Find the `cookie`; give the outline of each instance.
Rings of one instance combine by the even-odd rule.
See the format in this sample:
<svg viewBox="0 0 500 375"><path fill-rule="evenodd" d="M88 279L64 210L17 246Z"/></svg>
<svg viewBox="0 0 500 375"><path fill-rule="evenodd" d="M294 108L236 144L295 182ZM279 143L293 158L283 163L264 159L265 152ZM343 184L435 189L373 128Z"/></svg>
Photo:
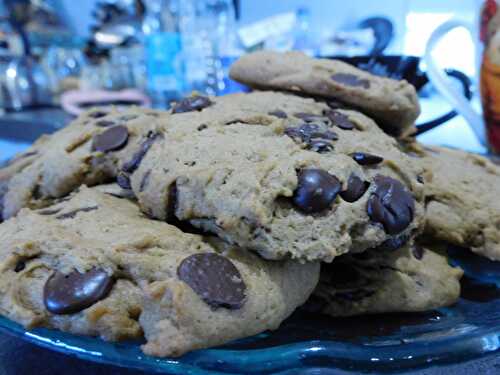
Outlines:
<svg viewBox="0 0 500 375"><path fill-rule="evenodd" d="M161 220L187 222L206 231L214 233L226 241L258 252L267 259L278 259L288 256L299 259L331 261L335 256L351 251L360 252L402 235L415 235L423 218L423 185L418 178L420 170L414 167L409 157L399 151L395 140L382 132L374 122L359 112L347 110L331 110L326 104L286 94L266 92L222 97L201 110L172 114L167 117L161 139L154 143L133 173L127 175L128 183L146 214ZM295 107L278 105L287 101L300 104ZM250 109L260 102L260 112Z"/></svg>
<svg viewBox="0 0 500 375"><path fill-rule="evenodd" d="M492 260L500 260L500 202L498 198L500 194L500 167L483 157L463 151L449 149L442 147L422 147L418 145L413 145L413 150L408 152L415 156L415 160L423 165L428 171L430 177L426 185L427 194L425 220L425 231L428 236L468 248L475 252Z"/></svg>
<svg viewBox="0 0 500 375"><path fill-rule="evenodd" d="M153 134L160 112L136 108L132 108L122 111L116 109L88 111L66 127L50 136L44 136L25 152L10 162L6 168L0 169L0 179L4 186L0 199L3 203L2 217L6 219L14 215L23 207L39 208L50 204L53 199L63 197L82 184L92 185L114 181L118 167L124 158L134 154L141 146L148 134Z"/></svg>
<svg viewBox="0 0 500 375"><path fill-rule="evenodd" d="M319 275L319 263L300 264L294 261L267 262L252 254L223 243L217 239L184 233L171 225L145 217L134 202L82 186L78 192L58 203L39 210L22 209L19 214L0 225L1 249L0 254L0 313L28 328L42 326L79 334L99 336L107 340L137 339L145 336L146 342L142 348L146 354L158 356L178 356L192 350L213 346L275 328L298 306L306 300L316 285Z"/></svg>
<svg viewBox="0 0 500 375"><path fill-rule="evenodd" d="M341 61L326 59L314 59L300 52L288 52L284 53L268 51L259 51L241 57L230 69L230 75L232 79L255 88L266 89L285 90L308 95L319 96L329 99L338 100L359 109L375 119L379 125L389 134L402 137L414 132L414 123L420 112L419 102L415 88L406 81L399 81L374 75L356 68Z"/></svg>
<svg viewBox="0 0 500 375"><path fill-rule="evenodd" d="M429 310L451 305L458 300L460 293L460 285L459 281L463 273L462 269L450 267L445 256L430 249L409 243L398 249L373 249L360 254L347 254L336 259L330 264L322 264L320 282L311 299L306 306L310 310L333 316L347 316L376 313L399 312L417 312Z"/></svg>

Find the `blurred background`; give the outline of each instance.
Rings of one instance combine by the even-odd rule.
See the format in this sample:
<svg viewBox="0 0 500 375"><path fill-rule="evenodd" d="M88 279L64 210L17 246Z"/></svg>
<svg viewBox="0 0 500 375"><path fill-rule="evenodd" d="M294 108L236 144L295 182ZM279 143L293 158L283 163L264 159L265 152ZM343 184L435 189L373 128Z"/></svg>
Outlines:
<svg viewBox="0 0 500 375"><path fill-rule="evenodd" d="M168 109L171 102L193 92L210 95L221 95L245 89L229 79L227 73L232 62L244 53L264 48L280 50L300 50L312 56L342 58L376 74L407 79L418 87L423 109L419 122L433 127L437 124L447 124L421 135L424 142L453 144L460 142L461 147L474 151L484 151L464 122L427 82L425 63L419 59L424 53L427 40L435 28L451 18L457 18L473 24L477 22L480 0L388 0L381 2L361 0L340 1L304 0L79 0L0 0L0 161L24 148L42 133L49 133L64 125L82 110L95 105L125 105L136 104ZM464 28L457 28L444 37L436 50L435 58L440 67L454 69L457 87L475 93L477 73L473 37ZM383 58L389 55L396 56L392 61Z"/></svg>

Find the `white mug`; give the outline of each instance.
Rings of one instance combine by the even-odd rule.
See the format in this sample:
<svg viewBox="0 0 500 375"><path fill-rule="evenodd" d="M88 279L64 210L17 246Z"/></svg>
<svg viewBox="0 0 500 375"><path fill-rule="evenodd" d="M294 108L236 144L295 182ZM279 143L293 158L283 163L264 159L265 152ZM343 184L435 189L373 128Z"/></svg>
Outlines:
<svg viewBox="0 0 500 375"><path fill-rule="evenodd" d="M445 74L444 70L439 67L432 55L438 42L448 33L455 28L462 27L466 28L474 38L476 34L474 26L462 20L452 19L440 25L431 35L427 43L424 58L427 68L427 74L431 82L438 92L446 98L456 111L464 117L468 123L481 144L487 145L485 127L482 116L473 109L470 103L463 95L451 82L449 77Z"/></svg>
<svg viewBox="0 0 500 375"><path fill-rule="evenodd" d="M427 66L427 75L434 86L466 120L480 142L495 153L500 153L500 1L492 0L485 0L476 26L458 19L452 19L440 25L431 35L427 43L424 59ZM442 69L438 67L436 62L432 55L438 43L447 33L458 27L462 27L469 31L474 41L476 51L475 55L477 72L480 72L477 80L480 84L483 114L478 113L471 105L469 101L451 84L449 78Z"/></svg>

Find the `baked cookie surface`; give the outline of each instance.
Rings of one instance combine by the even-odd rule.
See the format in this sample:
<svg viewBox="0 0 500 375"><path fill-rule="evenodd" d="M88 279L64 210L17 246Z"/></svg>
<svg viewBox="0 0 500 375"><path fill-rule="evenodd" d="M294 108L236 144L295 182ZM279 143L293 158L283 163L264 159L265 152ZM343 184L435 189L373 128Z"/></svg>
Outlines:
<svg viewBox="0 0 500 375"><path fill-rule="evenodd" d="M325 59L314 59L300 52L288 52L284 53L268 51L261 51L245 55L232 65L230 72L231 78L254 88L266 89L283 90L335 99L354 106L377 120L378 124L389 134L397 136L403 136L414 131L414 123L420 112L420 108L415 88L407 82L376 76L356 68L341 61Z"/></svg>
<svg viewBox="0 0 500 375"><path fill-rule="evenodd" d="M5 167L0 170L0 180L4 188L0 193L0 216L4 219L11 217L24 207L39 208L50 204L53 199L63 197L82 184L94 185L113 181L116 177L116 172L123 159L129 159L140 147L149 133L154 133L160 112L137 108L131 108L121 111L116 109L104 110L91 110L82 115L66 127L49 136L43 136L24 153L15 158Z"/></svg>
<svg viewBox="0 0 500 375"><path fill-rule="evenodd" d="M249 94L231 95L220 98L202 110L173 114L167 118L162 135L151 147L133 173L126 173L124 187L130 186L143 210L151 216L166 221L186 221L218 236L228 242L257 251L266 258L277 259L289 256L306 260L332 260L335 256L351 251L360 252L402 235L411 236L418 232L423 213L423 185L419 179L419 171L397 147L396 141L381 131L373 121L357 111L332 110L324 103L283 93L257 92Z"/></svg>
<svg viewBox="0 0 500 375"><path fill-rule="evenodd" d="M107 340L119 340L145 337L144 353L158 356L178 356L192 350L218 345L234 339L253 335L268 329L275 329L298 306L306 300L316 285L319 275L319 263L300 264L294 261L266 262L255 255L225 244L217 239L184 233L171 225L146 218L134 202L82 186L78 192L48 207L38 210L22 209L18 215L0 224L0 238L3 244L0 253L0 313L28 328L43 326L79 334L99 336Z"/></svg>
<svg viewBox="0 0 500 375"><path fill-rule="evenodd" d="M409 243L397 250L372 249L360 254L349 254L339 257L330 264L323 264L319 284L308 306L312 310L334 316L349 316L363 314L395 312L416 312L425 311L453 304L458 300L460 293L460 285L459 281L463 273L461 269L450 266L445 256L430 249Z"/></svg>
<svg viewBox="0 0 500 375"><path fill-rule="evenodd" d="M475 252L492 260L500 260L500 167L482 156L442 147L422 147L417 145L418 149L416 153L417 159L430 173L432 177L426 185L427 194L425 231L428 236L468 248Z"/></svg>

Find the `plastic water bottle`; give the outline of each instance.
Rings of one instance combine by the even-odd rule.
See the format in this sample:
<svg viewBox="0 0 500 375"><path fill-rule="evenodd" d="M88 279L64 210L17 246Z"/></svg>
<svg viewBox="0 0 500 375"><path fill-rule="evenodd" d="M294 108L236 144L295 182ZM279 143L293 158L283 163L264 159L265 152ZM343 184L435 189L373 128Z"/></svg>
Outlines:
<svg viewBox="0 0 500 375"><path fill-rule="evenodd" d="M150 0L146 2L147 12L143 24L143 30L145 37L145 46L147 81L147 90L152 100L154 107L164 107L168 106L170 102L179 98L184 91L184 71L182 55L182 48L179 23L179 0Z"/></svg>
<svg viewBox="0 0 500 375"><path fill-rule="evenodd" d="M243 54L243 50L238 39L236 17L236 13L233 0L206 0L209 12L212 15L214 23L214 42L217 53L217 60L215 63L217 66L217 93L220 95L236 91L241 91L242 86L229 78L228 72L231 65L235 61Z"/></svg>
<svg viewBox="0 0 500 375"><path fill-rule="evenodd" d="M206 0L183 0L180 4L180 20L179 22L181 34L182 48L182 54L185 70L185 88L187 92L195 91L209 95L213 95L217 94L217 57L216 48L213 37L214 21L210 12L207 12L207 7Z"/></svg>
<svg viewBox="0 0 500 375"><path fill-rule="evenodd" d="M311 21L311 17L309 9L305 7L299 7L296 12L296 25L294 39L294 44L293 49L301 51L309 55L310 56L314 56L316 53L316 49L312 40L311 35L310 25Z"/></svg>

